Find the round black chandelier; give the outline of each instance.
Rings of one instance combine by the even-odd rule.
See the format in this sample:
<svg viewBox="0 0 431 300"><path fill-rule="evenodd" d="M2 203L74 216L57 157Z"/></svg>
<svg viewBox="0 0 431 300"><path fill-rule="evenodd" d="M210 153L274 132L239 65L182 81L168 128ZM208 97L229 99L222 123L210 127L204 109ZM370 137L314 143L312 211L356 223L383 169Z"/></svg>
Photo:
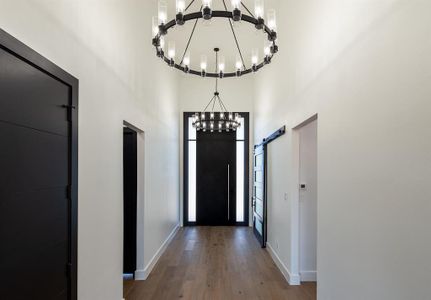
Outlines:
<svg viewBox="0 0 431 300"><path fill-rule="evenodd" d="M221 0L225 10L212 10L212 4L213 0L202 0L201 10L197 12L187 13L187 11L196 0L193 0L186 6L185 0L176 0L176 18L169 21L167 19L167 4L166 0L159 0L158 13L158 17L153 17L153 38L152 43L156 50L156 55L170 66L186 73L206 77L220 78L227 77L237 77L254 72L256 72L271 62L272 58L278 51L276 25L276 17L275 10L268 10L267 15L267 21L264 20L264 0L255 0L255 11L254 15L241 0L231 0L231 4L232 10L229 10L225 0ZM235 64L235 72L225 72L225 63L221 61L215 73L207 72L207 63L205 54L201 57L200 70L195 70L190 67L190 63L191 59L188 50L198 23L199 19L209 20L213 18L223 18L228 20L238 52L238 57ZM250 63L248 67L244 59L233 23L242 21L249 23L259 30L263 31L267 36L267 41L264 46L263 53L264 53L263 60L259 60L259 50L253 49ZM194 21L193 29L188 40L186 48L181 58L176 60L176 51L174 42L169 42L168 48L165 52L165 38L172 27L184 25L187 21Z"/></svg>
<svg viewBox="0 0 431 300"><path fill-rule="evenodd" d="M211 132L236 131L241 125L240 121L241 117L238 113L229 112L220 97L220 94L218 90L218 78L216 76L215 91L213 96L202 112L195 112L193 119L193 127L198 131L202 130L204 132L208 131ZM219 48L215 48L216 62L216 74L219 70L217 68ZM221 109L217 112L216 109Z"/></svg>

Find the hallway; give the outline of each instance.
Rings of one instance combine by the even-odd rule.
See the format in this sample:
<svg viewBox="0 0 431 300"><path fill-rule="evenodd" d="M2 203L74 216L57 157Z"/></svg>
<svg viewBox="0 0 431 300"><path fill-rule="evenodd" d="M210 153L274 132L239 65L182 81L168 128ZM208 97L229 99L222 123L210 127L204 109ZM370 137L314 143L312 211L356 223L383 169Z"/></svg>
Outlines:
<svg viewBox="0 0 431 300"><path fill-rule="evenodd" d="M176 236L155 267L146 281L126 281L124 291L126 300L151 299L282 299L308 300L316 299L316 287L314 283L307 283L300 286L289 286L273 262L268 252L260 247L250 228L244 227L187 227L179 230Z"/></svg>

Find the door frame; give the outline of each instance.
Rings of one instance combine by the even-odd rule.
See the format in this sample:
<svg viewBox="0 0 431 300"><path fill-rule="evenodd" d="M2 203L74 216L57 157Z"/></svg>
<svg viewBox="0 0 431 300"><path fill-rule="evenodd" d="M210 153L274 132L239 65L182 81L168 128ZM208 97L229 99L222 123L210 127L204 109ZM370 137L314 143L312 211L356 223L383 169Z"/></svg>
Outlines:
<svg viewBox="0 0 431 300"><path fill-rule="evenodd" d="M139 163L138 161L139 157L138 146L139 132L127 126L123 125L123 210L123 252L123 274L133 274L133 278L137 269L137 248L138 214L138 184ZM126 191L126 173L125 154L126 142L125 135L128 134L132 134L134 139L133 142L133 146L136 156L134 159L134 164L135 172L134 176L135 182L133 187L134 191L133 209L134 208L133 215L127 217L132 217L134 222L132 228L134 236L133 244L134 248L130 254L133 254L132 261L133 267L133 271L130 273L125 272L125 252L126 228L126 199L125 195Z"/></svg>
<svg viewBox="0 0 431 300"><path fill-rule="evenodd" d="M293 285L301 285L300 270L299 266L300 264L300 248L299 244L300 240L300 191L300 145L299 130L303 127L314 121L317 121L317 127L319 131L319 117L316 112L309 117L304 119L292 128L292 137L293 169L294 171L292 181L293 186L295 187L292 191L292 214L291 216L293 220L292 229L292 277L294 278L291 283ZM319 183L318 185L317 198L319 198ZM317 144L319 148L319 142L317 139ZM318 275L318 264L316 270ZM317 169L317 178L319 173Z"/></svg>
<svg viewBox="0 0 431 300"><path fill-rule="evenodd" d="M69 262L66 267L69 277L69 292L68 297L73 300L77 300L77 261L78 221L78 97L79 83L78 79L74 77L58 66L6 32L0 28L0 48L34 67L61 82L69 87L70 95L70 103L67 109L68 113L70 135L69 136L69 182L67 192L68 198L70 199L69 206Z"/></svg>
<svg viewBox="0 0 431 300"><path fill-rule="evenodd" d="M249 159L250 151L250 113L246 112L232 112L235 113L239 113L244 119L244 145L245 149L244 158L244 222L236 222L235 226L249 226L249 188L250 184L249 180L250 176L250 163ZM183 115L183 226L197 226L196 222L189 222L188 219L188 150L188 131L189 129L188 118L193 116L196 112L184 112Z"/></svg>

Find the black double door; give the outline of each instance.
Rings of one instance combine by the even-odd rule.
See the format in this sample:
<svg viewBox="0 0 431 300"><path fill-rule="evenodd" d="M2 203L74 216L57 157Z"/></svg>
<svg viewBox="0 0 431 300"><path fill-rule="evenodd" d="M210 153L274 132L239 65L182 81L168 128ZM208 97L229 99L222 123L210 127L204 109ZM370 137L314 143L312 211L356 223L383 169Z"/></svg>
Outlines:
<svg viewBox="0 0 431 300"><path fill-rule="evenodd" d="M73 251L71 247L73 231L77 228L73 226L72 203L71 168L77 167L72 164L72 146L76 143L71 138L71 116L72 90L70 86L13 53L0 47L0 277L0 299L73 299L72 290L73 281L71 276ZM0 38L10 42L10 44L24 49L24 54L44 62L44 67L50 64L8 36L4 32L0 32Z"/></svg>
<svg viewBox="0 0 431 300"><path fill-rule="evenodd" d="M196 225L207 226L227 226L236 224L236 132L207 132L197 131L196 186Z"/></svg>

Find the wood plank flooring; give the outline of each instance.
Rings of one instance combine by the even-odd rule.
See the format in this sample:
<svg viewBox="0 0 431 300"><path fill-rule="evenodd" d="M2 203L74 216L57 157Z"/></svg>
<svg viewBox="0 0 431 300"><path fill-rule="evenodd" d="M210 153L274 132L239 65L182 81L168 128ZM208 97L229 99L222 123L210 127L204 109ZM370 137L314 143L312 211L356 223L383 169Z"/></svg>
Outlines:
<svg viewBox="0 0 431 300"><path fill-rule="evenodd" d="M311 300L316 299L316 285L312 283L306 283L300 286L289 286L265 249L261 249L249 227L188 227L180 229L146 281L126 281L124 287L125 300L164 299L200 299L226 300L231 299L276 299L299 300Z"/></svg>

